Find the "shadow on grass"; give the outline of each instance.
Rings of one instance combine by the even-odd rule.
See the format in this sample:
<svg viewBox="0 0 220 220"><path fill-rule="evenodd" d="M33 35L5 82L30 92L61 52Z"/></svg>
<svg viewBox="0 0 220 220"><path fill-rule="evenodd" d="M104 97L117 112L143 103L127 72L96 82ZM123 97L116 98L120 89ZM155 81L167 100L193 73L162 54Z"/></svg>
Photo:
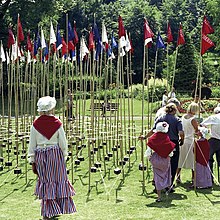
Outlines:
<svg viewBox="0 0 220 220"><path fill-rule="evenodd" d="M1 202L5 199L11 195L15 192L19 190L25 186L27 184L25 184L23 185L18 188L16 188L14 189L2 198L0 199L0 203Z"/></svg>
<svg viewBox="0 0 220 220"><path fill-rule="evenodd" d="M157 197L155 193L155 201L149 204L146 204L147 207L151 207L166 208L175 207L176 205L171 203L174 200L186 200L187 198L187 196L183 194L179 193L170 193L169 195L163 196L162 197L162 201L158 203L157 201L156 203L156 199Z"/></svg>

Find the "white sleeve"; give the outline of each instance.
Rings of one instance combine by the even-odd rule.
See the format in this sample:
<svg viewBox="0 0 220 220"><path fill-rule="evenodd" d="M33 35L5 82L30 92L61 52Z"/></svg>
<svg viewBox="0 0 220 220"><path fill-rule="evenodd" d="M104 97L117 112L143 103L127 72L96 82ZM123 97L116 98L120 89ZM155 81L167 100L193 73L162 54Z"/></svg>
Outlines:
<svg viewBox="0 0 220 220"><path fill-rule="evenodd" d="M63 127L62 125L58 130L59 134L59 140L58 138L59 142L59 145L62 151L63 152L64 158L67 158L68 154L68 149L67 142L65 134Z"/></svg>
<svg viewBox="0 0 220 220"><path fill-rule="evenodd" d="M152 149L149 147L147 147L147 150L145 152L144 157L147 157L149 159L152 154Z"/></svg>
<svg viewBox="0 0 220 220"><path fill-rule="evenodd" d="M201 123L202 127L204 124L205 126L208 125L215 124L215 119L214 118L210 116L211 117L209 117L202 122Z"/></svg>
<svg viewBox="0 0 220 220"><path fill-rule="evenodd" d="M33 128L33 124L30 130L30 139L28 151L28 159L30 163L34 162L34 158L36 146L37 146L36 135L36 131L34 127Z"/></svg>

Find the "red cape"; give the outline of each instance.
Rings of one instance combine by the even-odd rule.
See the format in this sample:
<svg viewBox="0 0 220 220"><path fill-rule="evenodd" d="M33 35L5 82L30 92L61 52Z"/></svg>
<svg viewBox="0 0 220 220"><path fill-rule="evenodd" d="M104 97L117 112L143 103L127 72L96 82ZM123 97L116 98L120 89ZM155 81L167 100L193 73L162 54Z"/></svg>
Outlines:
<svg viewBox="0 0 220 220"><path fill-rule="evenodd" d="M167 133L157 132L156 131L148 140L148 141L147 145L153 150L160 156L164 158L167 158L168 156L175 147L175 143L171 142L169 137Z"/></svg>
<svg viewBox="0 0 220 220"><path fill-rule="evenodd" d="M33 125L35 129L49 140L53 135L60 127L62 125L61 121L57 118L53 116L43 115L42 115L34 121Z"/></svg>
<svg viewBox="0 0 220 220"><path fill-rule="evenodd" d="M209 159L209 155L210 147L209 143L207 139L200 139L196 141L196 162L197 162L204 166L207 166Z"/></svg>

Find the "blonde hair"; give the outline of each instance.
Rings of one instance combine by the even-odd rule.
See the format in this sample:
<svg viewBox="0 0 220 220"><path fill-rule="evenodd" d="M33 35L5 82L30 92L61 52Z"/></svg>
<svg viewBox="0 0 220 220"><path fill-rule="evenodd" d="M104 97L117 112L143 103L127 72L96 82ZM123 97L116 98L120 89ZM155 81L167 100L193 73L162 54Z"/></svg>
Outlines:
<svg viewBox="0 0 220 220"><path fill-rule="evenodd" d="M197 103L193 102L188 106L187 111L187 113L191 113L195 114L199 112L199 105Z"/></svg>

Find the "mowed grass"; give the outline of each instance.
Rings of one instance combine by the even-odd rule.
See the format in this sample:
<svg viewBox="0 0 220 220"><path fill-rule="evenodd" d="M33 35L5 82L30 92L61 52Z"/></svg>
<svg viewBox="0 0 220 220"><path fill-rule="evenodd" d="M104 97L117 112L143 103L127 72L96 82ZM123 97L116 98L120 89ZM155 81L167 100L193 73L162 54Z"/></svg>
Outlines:
<svg viewBox="0 0 220 220"><path fill-rule="evenodd" d="M70 171L69 178L73 183L76 193L73 198L77 208L77 213L70 215L62 215L53 219L60 219L67 220L71 219L82 220L124 220L128 219L141 220L146 219L153 220L157 219L168 220L204 220L202 219L216 220L220 219L220 185L214 184L212 189L202 189L195 191L189 188L191 177L191 170L182 170L182 184L176 186L175 193L167 195L163 192L162 196L163 202L159 203L154 202L157 196L153 191L154 188L151 183L152 179L152 170L149 163L148 168L144 173L145 188L142 187L143 181L143 172L139 170L139 165L141 161L141 142L135 143L136 151L130 156L130 164L126 162L123 172L118 175L114 174L114 168L121 167L117 163L117 153L104 165L103 154L102 150L94 156L94 161L99 160L102 164L101 169L95 173L91 173L90 184L90 192L88 191L89 187L89 171L88 146L82 150L82 154L85 158L78 167L74 165L75 157L68 161L67 166ZM26 173L24 163L19 156L19 166L22 170L22 175L15 175L13 169L16 165L15 158L13 161L13 166L8 168L4 166L4 170L0 172L0 220L33 220L42 219L40 215L40 201L33 195L36 183L36 176L32 173L30 164ZM140 134L141 126L141 114L140 101L135 100L134 116L140 117L135 119L135 124L137 128L136 135ZM215 178L217 175L217 169L215 163ZM4 152L5 162L6 160L6 153ZM74 148L73 152L74 156L76 152ZM146 120L143 124L147 125ZM146 111L147 103L144 109ZM120 158L120 149L118 155ZM147 116L145 111L145 117Z"/></svg>
<svg viewBox="0 0 220 220"><path fill-rule="evenodd" d="M63 215L56 218L59 219L110 220L141 219L190 220L196 220L207 219L212 220L220 219L220 187L214 184L213 189L202 189L195 191L189 188L190 184L191 174L191 170L183 170L182 175L183 184L177 185L175 193L167 195L163 192L163 202L159 203L155 203L156 195L153 191L153 187L151 183L152 177L152 172L150 164L147 171L144 172L145 186L145 190L143 194L142 182L143 178L143 172L139 170L140 156L140 143L137 143L137 151L131 155L129 168L129 163L127 163L122 173L118 175L114 174L115 165L113 158L106 163L106 172L102 164L102 168L95 173L91 173L91 190L88 194L88 182L89 178L88 167L88 157L78 166L74 166L73 179L70 170L69 179L73 180L73 184L77 194L73 197L78 211L73 215ZM19 175L15 175L12 169L5 168L0 174L0 219L15 220L32 220L41 219L40 212L40 202L33 194L36 182L36 177L32 172L28 164L27 181L26 185L26 174L22 163L21 165L23 174ZM71 163L69 160L67 168L71 168ZM15 165L15 160L12 164ZM86 154L86 147L84 152Z"/></svg>

